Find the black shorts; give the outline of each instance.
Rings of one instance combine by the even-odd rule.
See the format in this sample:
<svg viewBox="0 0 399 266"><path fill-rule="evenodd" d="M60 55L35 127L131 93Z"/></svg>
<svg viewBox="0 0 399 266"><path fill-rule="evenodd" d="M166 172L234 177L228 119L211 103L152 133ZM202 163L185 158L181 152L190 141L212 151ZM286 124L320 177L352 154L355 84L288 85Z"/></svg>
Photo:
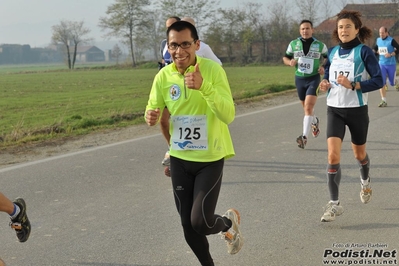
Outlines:
<svg viewBox="0 0 399 266"><path fill-rule="evenodd" d="M307 95L312 95L317 96L318 94L318 87L320 83L320 76L318 73L317 75L309 77L303 78L305 77L301 77L295 76L295 83L297 90L298 96L301 101L304 101Z"/></svg>
<svg viewBox="0 0 399 266"><path fill-rule="evenodd" d="M345 135L346 125L351 133L351 142L356 145L362 145L366 143L367 139L368 130L369 122L368 109L368 105L360 107L352 108L337 108L328 106L327 111L327 139L330 137L337 137L343 140Z"/></svg>

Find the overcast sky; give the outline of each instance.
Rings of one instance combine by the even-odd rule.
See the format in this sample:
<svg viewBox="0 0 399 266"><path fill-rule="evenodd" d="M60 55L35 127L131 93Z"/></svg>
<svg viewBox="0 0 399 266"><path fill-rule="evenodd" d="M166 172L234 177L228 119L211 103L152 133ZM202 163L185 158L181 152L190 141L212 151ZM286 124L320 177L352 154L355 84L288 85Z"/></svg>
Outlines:
<svg viewBox="0 0 399 266"><path fill-rule="evenodd" d="M6 43L9 44L28 44L32 47L43 47L50 43L51 39L51 27L57 24L64 19L72 21L79 21L84 20L86 26L91 29L91 35L98 42L104 41L101 36L105 33L100 31L98 26L99 18L104 15L108 6L115 2L113 0L0 0L0 44ZM220 0L220 7L226 8L238 6L241 1L235 0ZM270 0L249 0L252 2L259 2L266 3Z"/></svg>

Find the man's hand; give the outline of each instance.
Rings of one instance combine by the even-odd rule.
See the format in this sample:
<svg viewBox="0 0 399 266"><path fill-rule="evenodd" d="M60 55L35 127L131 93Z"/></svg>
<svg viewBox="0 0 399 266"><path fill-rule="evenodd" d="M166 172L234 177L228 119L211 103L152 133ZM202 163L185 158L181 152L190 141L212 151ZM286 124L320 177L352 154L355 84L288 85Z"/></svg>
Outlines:
<svg viewBox="0 0 399 266"><path fill-rule="evenodd" d="M190 72L185 75L185 83L186 87L190 89L199 90L202 85L203 80L199 67L198 62L195 66L195 68L194 72Z"/></svg>
<svg viewBox="0 0 399 266"><path fill-rule="evenodd" d="M385 54L385 58L395 57L393 56L395 56L395 52L391 53L387 53Z"/></svg>
<svg viewBox="0 0 399 266"><path fill-rule="evenodd" d="M156 125L159 119L160 113L160 109L158 108L155 110L148 110L146 114L145 118L147 125L152 126Z"/></svg>
<svg viewBox="0 0 399 266"><path fill-rule="evenodd" d="M296 66L297 62L297 60L293 59L292 58L289 62L289 66L293 67Z"/></svg>
<svg viewBox="0 0 399 266"><path fill-rule="evenodd" d="M331 86L331 85L328 80L324 79L320 82L319 87L321 91L327 91Z"/></svg>
<svg viewBox="0 0 399 266"><path fill-rule="evenodd" d="M324 75L325 71L324 67L322 66L321 65L318 69L318 73L321 75Z"/></svg>

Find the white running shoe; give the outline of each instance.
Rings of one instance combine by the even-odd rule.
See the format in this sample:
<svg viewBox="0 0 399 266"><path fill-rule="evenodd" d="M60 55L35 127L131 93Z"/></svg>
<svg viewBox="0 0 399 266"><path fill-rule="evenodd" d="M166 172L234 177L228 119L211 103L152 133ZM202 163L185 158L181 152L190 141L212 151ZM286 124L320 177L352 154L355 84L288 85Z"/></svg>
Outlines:
<svg viewBox="0 0 399 266"><path fill-rule="evenodd" d="M164 159L162 161L162 165L166 166L170 166L170 160L169 149L165 154Z"/></svg>
<svg viewBox="0 0 399 266"><path fill-rule="evenodd" d="M240 215L238 211L234 209L230 209L222 216L227 218L232 221L232 225L230 229L226 232L222 232L222 237L226 242L229 254L233 255L239 252L242 247L244 243L244 239L242 237L240 230Z"/></svg>
<svg viewBox="0 0 399 266"><path fill-rule="evenodd" d="M362 202L362 203L367 204L369 202L370 202L372 194L371 183L370 178L369 176L369 181L367 185L365 185L361 184L360 198Z"/></svg>
<svg viewBox="0 0 399 266"><path fill-rule="evenodd" d="M322 217L321 218L321 222L330 222L335 220L336 216L340 216L344 211L343 207L338 204L336 204L330 201L328 203L325 208L325 211Z"/></svg>

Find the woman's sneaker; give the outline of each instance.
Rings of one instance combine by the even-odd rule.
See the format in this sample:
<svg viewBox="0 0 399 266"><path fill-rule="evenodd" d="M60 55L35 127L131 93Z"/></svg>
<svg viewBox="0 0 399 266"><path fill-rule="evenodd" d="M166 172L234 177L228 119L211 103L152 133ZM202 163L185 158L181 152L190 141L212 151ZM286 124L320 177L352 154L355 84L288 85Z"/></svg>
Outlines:
<svg viewBox="0 0 399 266"><path fill-rule="evenodd" d="M17 198L13 203L17 205L20 209L20 212L17 216L17 217L11 220L10 225L16 232L17 237L20 242L24 242L27 241L30 235L31 229L30 222L27 216L26 211L26 205L25 201L21 198Z"/></svg>
<svg viewBox="0 0 399 266"><path fill-rule="evenodd" d="M238 211L234 209L230 209L222 216L231 220L232 224L231 228L226 232L222 232L222 237L226 242L228 250L228 253L233 255L234 254L238 253L242 247L244 243L240 230L240 215Z"/></svg>
<svg viewBox="0 0 399 266"><path fill-rule="evenodd" d="M340 216L344 211L343 207L338 203L339 204L336 204L330 201L328 203L325 208L325 211L322 217L321 218L321 222L327 222L334 221L336 217L336 216Z"/></svg>

